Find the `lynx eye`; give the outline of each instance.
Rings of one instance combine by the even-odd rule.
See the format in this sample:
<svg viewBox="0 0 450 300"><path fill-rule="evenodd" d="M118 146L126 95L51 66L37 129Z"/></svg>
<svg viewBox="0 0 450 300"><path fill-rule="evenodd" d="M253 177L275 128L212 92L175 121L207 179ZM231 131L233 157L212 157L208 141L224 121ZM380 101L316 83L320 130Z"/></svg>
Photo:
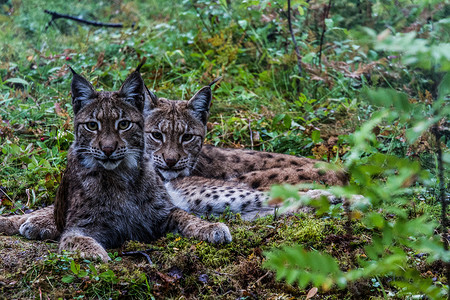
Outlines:
<svg viewBox="0 0 450 300"><path fill-rule="evenodd" d="M156 140L163 141L163 136L161 132L151 132L151 136Z"/></svg>
<svg viewBox="0 0 450 300"><path fill-rule="evenodd" d="M127 120L121 120L118 124L118 129L121 130L125 130L129 128L130 128L131 124L131 122Z"/></svg>
<svg viewBox="0 0 450 300"><path fill-rule="evenodd" d="M93 131L94 131L98 130L98 123L96 122L91 121L91 122L86 123L85 126L88 130Z"/></svg>
<svg viewBox="0 0 450 300"><path fill-rule="evenodd" d="M193 134L184 134L181 139L183 141L181 142L186 142L191 140L195 137L194 136Z"/></svg>

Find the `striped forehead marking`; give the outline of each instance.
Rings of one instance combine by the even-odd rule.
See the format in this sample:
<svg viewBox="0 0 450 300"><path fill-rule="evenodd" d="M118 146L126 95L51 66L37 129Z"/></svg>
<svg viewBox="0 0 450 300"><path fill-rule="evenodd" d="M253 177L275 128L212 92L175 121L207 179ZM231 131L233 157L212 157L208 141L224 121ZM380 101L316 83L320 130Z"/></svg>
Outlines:
<svg viewBox="0 0 450 300"><path fill-rule="evenodd" d="M123 117L123 110L119 108L115 107L107 106L103 107L94 109L91 116L96 119L101 120L117 120Z"/></svg>
<svg viewBox="0 0 450 300"><path fill-rule="evenodd" d="M186 122L180 120L176 120L164 119L158 125L159 130L162 132L174 134L177 133L183 133L187 131L188 126Z"/></svg>

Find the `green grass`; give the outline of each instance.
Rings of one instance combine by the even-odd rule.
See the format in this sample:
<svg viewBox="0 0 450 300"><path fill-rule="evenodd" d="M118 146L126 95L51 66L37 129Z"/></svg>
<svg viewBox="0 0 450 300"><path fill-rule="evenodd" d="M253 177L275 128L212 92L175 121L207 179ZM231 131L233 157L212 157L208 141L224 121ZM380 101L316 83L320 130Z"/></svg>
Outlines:
<svg viewBox="0 0 450 300"><path fill-rule="evenodd" d="M388 57L392 52L376 47L376 35L356 24L374 29L378 33L389 27L393 33L410 30L410 25L418 25L418 36L428 42L448 43L448 5L402 1L401 7L382 2L371 2L370 8L352 1L341 1L331 8L323 50L322 65L318 65L323 6L294 0L293 28L303 57L303 74L299 73L285 14L286 2L276 1L170 1L116 1L110 2L68 1L8 0L1 3L0 19L0 214L17 213L51 204L65 166L67 150L73 140L69 66L89 79L98 90L115 90L144 57L148 60L142 69L144 81L158 96L173 99L188 99L200 88L221 75L224 81L214 87L212 113L206 142L221 146L243 147L301 155L347 164L352 160L351 147L367 146L352 166L352 185L357 191L380 201L374 210L393 226L403 215L412 220L421 216L437 221L441 212L436 197L439 183L436 173L435 141L427 131L413 144L407 143L410 116L426 119L435 114L431 104L438 98L436 89L449 62L437 59L433 68L409 65L400 58ZM368 212L355 210L352 222L353 237L346 236L346 215L340 208L321 216L303 215L275 220L267 218L250 223L231 218L224 219L231 227L234 240L230 245L218 246L170 235L149 245L130 242L117 252L153 248L149 253L155 265L150 266L142 257L124 257L104 265L56 253L56 244L29 241L16 237L0 237L0 294L7 298L47 297L52 298L164 298L239 299L304 297L312 286L304 289L276 279L276 273L262 267L266 250L299 244L311 251L323 251L335 257L344 271L356 267L355 258L366 259L364 246L383 230L364 222ZM399 278L391 273L378 277L361 279L344 288L320 289L320 296L328 299L383 297L384 288L395 294L401 290L391 282ZM402 91L413 109L395 118L383 120L365 131L361 128L384 103L369 100L378 96L367 91L382 87ZM433 286L441 287L446 280L440 261L428 263L426 258L405 247L409 267L415 267L422 279L435 278ZM103 22L120 22L126 24L123 29L89 27L69 20L57 19L46 28L51 18L43 9ZM449 140L440 140L448 164ZM407 178L420 178L411 188L403 186ZM418 171L405 157L418 161L425 171ZM416 57L426 64L428 51L422 50ZM391 99L384 99L387 106L398 107ZM391 197L400 188L405 194ZM442 104L442 111L448 106L448 101ZM444 178L448 183L448 167Z"/></svg>

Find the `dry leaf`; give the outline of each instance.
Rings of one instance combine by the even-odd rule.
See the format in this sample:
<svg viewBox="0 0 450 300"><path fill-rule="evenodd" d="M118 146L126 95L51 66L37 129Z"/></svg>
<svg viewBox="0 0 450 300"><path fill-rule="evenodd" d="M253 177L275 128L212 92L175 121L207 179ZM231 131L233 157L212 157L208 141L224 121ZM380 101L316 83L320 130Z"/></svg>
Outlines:
<svg viewBox="0 0 450 300"><path fill-rule="evenodd" d="M283 203L283 199L280 197L275 197L277 198L272 198L272 199L268 201L269 206L279 206Z"/></svg>
<svg viewBox="0 0 450 300"><path fill-rule="evenodd" d="M306 300L310 299L316 295L318 291L318 288L316 287L314 287L310 289L306 297Z"/></svg>

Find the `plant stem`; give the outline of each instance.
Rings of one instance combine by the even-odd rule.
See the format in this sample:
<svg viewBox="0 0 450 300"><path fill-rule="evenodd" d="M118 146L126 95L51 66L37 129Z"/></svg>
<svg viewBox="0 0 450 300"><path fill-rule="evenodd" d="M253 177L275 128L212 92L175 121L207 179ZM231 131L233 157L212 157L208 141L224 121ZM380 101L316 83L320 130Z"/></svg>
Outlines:
<svg viewBox="0 0 450 300"><path fill-rule="evenodd" d="M301 78L302 74L302 70L301 61L302 59L297 43L293 32L291 20L291 2L292 1L288 0L288 9L287 13L289 30L291 35L292 40L294 47L296 53L298 66L299 70L299 75Z"/></svg>
<svg viewBox="0 0 450 300"><path fill-rule="evenodd" d="M436 141L436 148L438 168L439 188L439 195L438 197L441 204L441 227L442 237L444 245L444 250L449 251L448 227L447 210L447 201L445 198L445 193L444 170L442 152L440 141L442 135L440 130L438 124L433 126L432 131L435 137ZM450 263L445 263L446 267L446 273L448 290L450 291L450 267ZM448 293L448 299L450 299L450 292Z"/></svg>
<svg viewBox="0 0 450 300"><path fill-rule="evenodd" d="M319 51L319 59L318 63L320 70L322 69L321 65L321 61L322 51L324 41L324 37L326 30L326 25L325 21L328 17L332 4L332 0L329 0L329 2L327 6L325 8L323 17L322 32L320 40Z"/></svg>

